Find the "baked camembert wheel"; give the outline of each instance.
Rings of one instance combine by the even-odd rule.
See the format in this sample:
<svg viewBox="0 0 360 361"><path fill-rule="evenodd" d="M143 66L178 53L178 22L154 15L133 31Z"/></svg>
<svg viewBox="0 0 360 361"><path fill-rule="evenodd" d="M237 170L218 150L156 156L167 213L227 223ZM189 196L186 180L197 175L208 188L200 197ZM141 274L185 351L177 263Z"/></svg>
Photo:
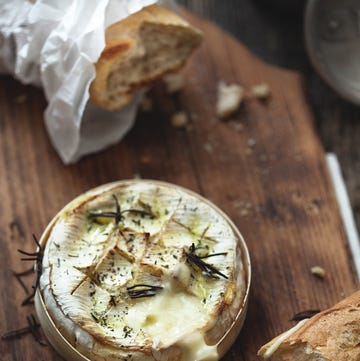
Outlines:
<svg viewBox="0 0 360 361"><path fill-rule="evenodd" d="M43 304L54 325L68 343L82 355L91 360L153 360L210 361L219 359L218 345L237 321L239 314L245 313L249 284L248 255L241 236L224 214L206 200L182 188L164 183L149 181L125 181L101 187L77 198L57 215L44 234L41 241L45 248L40 283L40 293Z"/></svg>

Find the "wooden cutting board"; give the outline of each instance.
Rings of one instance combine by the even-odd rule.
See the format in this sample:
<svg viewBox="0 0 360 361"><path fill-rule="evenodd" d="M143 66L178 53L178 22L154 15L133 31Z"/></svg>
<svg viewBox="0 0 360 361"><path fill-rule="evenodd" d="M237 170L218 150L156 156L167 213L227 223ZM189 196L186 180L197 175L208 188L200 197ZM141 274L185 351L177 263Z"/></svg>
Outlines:
<svg viewBox="0 0 360 361"><path fill-rule="evenodd" d="M26 294L12 275L12 270L22 270L27 266L19 261L18 248L33 250L31 234L40 235L46 225L59 209L77 195L102 183L138 176L168 181L187 187L204 195L220 207L233 219L246 239L251 254L253 275L248 315L244 327L234 346L224 359L228 361L255 360L258 348L275 335L293 325L290 320L295 313L309 309L324 309L357 289L358 285L324 157L324 151L314 130L313 117L305 98L301 75L266 65L230 36L214 25L190 14L185 15L205 33L205 42L184 70L187 82L184 90L177 97L166 95L160 83L151 93L154 104L153 112L140 114L135 126L121 143L95 155L87 156L75 165L64 166L51 146L44 127L42 115L47 103L40 89L22 85L9 77L1 76L0 93L0 266L0 333L26 325L26 316L34 311L32 306L19 307ZM19 340L0 341L0 361L62 360L50 347L41 347L28 335ZM221 121L215 117L216 88L220 80L242 84L247 92L242 109L229 121ZM264 82L269 83L272 97L264 103L249 96L251 86ZM187 129L176 129L170 123L171 114L179 110L185 110L191 119ZM310 267L320 264L326 271L326 277L320 280L311 274ZM33 280L30 275L26 282L29 286Z"/></svg>

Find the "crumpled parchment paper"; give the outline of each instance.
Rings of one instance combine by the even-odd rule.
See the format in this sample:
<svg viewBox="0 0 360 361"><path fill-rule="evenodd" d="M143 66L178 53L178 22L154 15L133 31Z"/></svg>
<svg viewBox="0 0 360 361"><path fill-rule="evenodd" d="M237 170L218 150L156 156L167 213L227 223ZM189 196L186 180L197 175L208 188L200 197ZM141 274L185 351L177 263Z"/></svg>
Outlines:
<svg viewBox="0 0 360 361"><path fill-rule="evenodd" d="M83 155L98 151L119 141L133 125L138 105L142 96L141 92L135 97L132 103L120 112L108 112L88 102L90 85L95 76L95 65L105 45L105 30L107 26L122 19L146 6L158 2L154 0L39 0L35 1L25 0L0 0L0 73L8 73L24 83L41 86L44 90L48 105L44 114L45 124L52 143L65 164L76 162Z"/></svg>

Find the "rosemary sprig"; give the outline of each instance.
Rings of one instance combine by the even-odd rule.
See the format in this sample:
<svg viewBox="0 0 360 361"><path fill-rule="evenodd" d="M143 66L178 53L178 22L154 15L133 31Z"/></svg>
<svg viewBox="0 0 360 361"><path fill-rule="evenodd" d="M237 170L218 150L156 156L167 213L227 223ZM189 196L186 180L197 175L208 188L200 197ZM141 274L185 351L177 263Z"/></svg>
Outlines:
<svg viewBox="0 0 360 361"><path fill-rule="evenodd" d="M37 322L33 314L29 315L31 316L27 316L27 320L30 330L30 331L34 338L36 342L43 346L47 346L47 345L46 341L42 338L40 331L39 333L39 329L40 325Z"/></svg>
<svg viewBox="0 0 360 361"><path fill-rule="evenodd" d="M115 225L119 224L123 218L123 214L126 213L133 213L137 214L141 216L145 216L154 217L154 214L144 210L134 209L129 209L121 210L121 208L118 199L116 195L112 195L113 198L115 202L115 212L109 211L105 212L99 211L89 211L88 216L91 218L103 217L106 218L114 218L115 220Z"/></svg>
<svg viewBox="0 0 360 361"><path fill-rule="evenodd" d="M40 332L39 331L40 325L36 320L33 314L32 314L26 318L27 320L28 326L15 330L10 331L2 335L1 338L4 340L9 340L19 338L26 334L27 334L31 333L36 341L42 345L43 346L47 346L47 344L42 337Z"/></svg>
<svg viewBox="0 0 360 361"><path fill-rule="evenodd" d="M21 272L16 272L12 271L12 272L14 276L17 280L24 290L26 294L29 294L29 290L28 289L24 282L23 282L21 277L28 275L34 272L34 268L32 266L31 268Z"/></svg>
<svg viewBox="0 0 360 361"><path fill-rule="evenodd" d="M294 321L299 321L303 320L307 318L311 318L311 317L320 312L320 310L319 309L316 309L312 310L308 310L302 311L294 315L291 320Z"/></svg>
<svg viewBox="0 0 360 361"><path fill-rule="evenodd" d="M33 239L36 245L38 250L34 252L29 252L18 249L18 252L26 256L21 258L22 261L30 261L35 262L35 281L32 287L32 291L24 300L21 305L23 306L32 303L37 289L39 285L40 278L42 271L42 265L43 253L44 251L42 247L34 234L33 235ZM13 273L23 287L27 294L29 293L28 289L22 281L21 277L26 275L34 271L34 267L30 269L19 273Z"/></svg>
<svg viewBox="0 0 360 361"><path fill-rule="evenodd" d="M196 265L206 276L214 278L218 278L218 276L220 276L226 279L228 279L228 277L212 265L203 261L202 259L221 255L225 255L228 253L219 253L211 254L203 256L199 256L195 254L196 248L193 242L188 251L189 252L185 251L186 258L189 264L193 266Z"/></svg>
<svg viewBox="0 0 360 361"><path fill-rule="evenodd" d="M129 287L127 287L128 296L133 299L147 297L152 297L156 295L158 291L162 290L164 288L161 286L156 286L145 284L136 284L136 285Z"/></svg>

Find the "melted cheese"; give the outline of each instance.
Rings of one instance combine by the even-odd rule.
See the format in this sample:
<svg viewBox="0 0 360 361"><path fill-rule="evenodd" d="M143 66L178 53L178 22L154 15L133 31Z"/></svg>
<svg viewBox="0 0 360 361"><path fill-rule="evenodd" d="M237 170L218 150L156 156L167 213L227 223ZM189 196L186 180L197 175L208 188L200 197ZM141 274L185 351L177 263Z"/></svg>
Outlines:
<svg viewBox="0 0 360 361"><path fill-rule="evenodd" d="M185 335L202 326L207 322L210 317L201 301L195 296L182 292L170 283L167 283L163 291L153 298L144 299L134 304L129 311L125 318L126 323L136 331L142 330L154 340L157 340L157 347L166 347L174 343Z"/></svg>
<svg viewBox="0 0 360 361"><path fill-rule="evenodd" d="M216 345L206 345L203 334L199 332L195 332L188 335L183 339L179 342L182 352L182 361L218 361L218 354Z"/></svg>
<svg viewBox="0 0 360 361"><path fill-rule="evenodd" d="M235 274L239 258L237 246L238 239L229 223L209 204L180 189L140 181L121 187L83 196L59 215L47 241L43 262L43 271L40 282L46 305L56 324L61 326L65 335L76 334L75 348L86 350L94 361L106 357L110 360L125 360L128 355L141 355L143 350L151 350L154 359L162 359L162 354L181 351L181 361L213 361L218 359L216 345L207 345L204 340L205 332L216 324L215 316L224 302L230 304L228 294L234 287L240 285L236 299L240 304L245 288L244 274ZM210 277L188 261L186 254L193 243L196 247L197 256L218 255L203 259L227 277ZM131 298L128 288L140 284L154 285L159 288L151 297ZM104 212L108 214L115 211L114 194L123 213L117 224L114 218L101 216ZM142 359L153 360L147 351ZM95 213L100 216L88 216Z"/></svg>

